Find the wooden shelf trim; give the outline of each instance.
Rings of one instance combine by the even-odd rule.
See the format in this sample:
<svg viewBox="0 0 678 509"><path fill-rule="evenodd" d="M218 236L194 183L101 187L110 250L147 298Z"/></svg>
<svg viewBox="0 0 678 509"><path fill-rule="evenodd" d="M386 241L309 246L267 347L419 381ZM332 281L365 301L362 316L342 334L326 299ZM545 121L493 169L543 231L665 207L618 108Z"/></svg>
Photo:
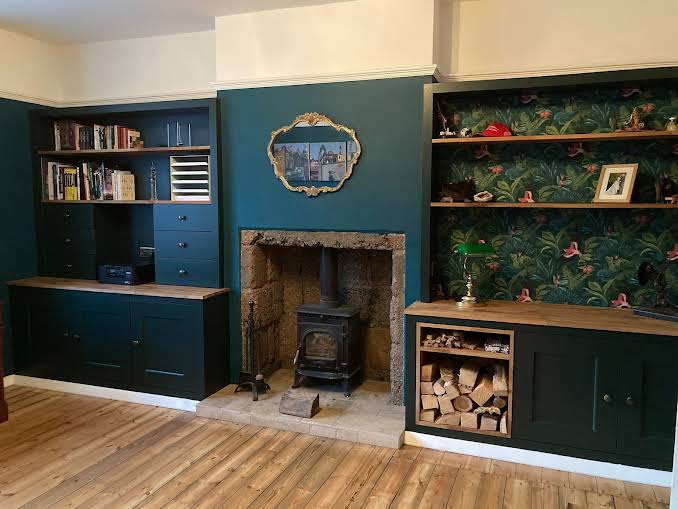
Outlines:
<svg viewBox="0 0 678 509"><path fill-rule="evenodd" d="M449 348L427 347L421 346L419 351L425 352L446 354L482 358L487 358L507 360L510 358L510 354L504 354L496 352L488 352L484 350L471 350L459 348ZM445 327L450 328L454 329L454 327Z"/></svg>
<svg viewBox="0 0 678 509"><path fill-rule="evenodd" d="M450 319L499 323L507 323L554 327L620 332L678 337L678 323L636 316L630 309L622 309L564 304L524 303L496 300L490 301L485 308L460 309L454 301L440 300L430 303L416 302L405 309L405 315Z"/></svg>
<svg viewBox="0 0 678 509"><path fill-rule="evenodd" d="M51 150L39 150L38 154L42 156L73 156L96 155L139 155L159 153L165 153L169 154L180 153L203 152L209 152L211 148L208 144L205 146L190 146L168 147L147 147L136 149L116 149L94 150L61 150L57 151Z"/></svg>
<svg viewBox="0 0 678 509"><path fill-rule="evenodd" d="M483 203L479 202L431 202L431 208L511 208L542 209L546 208L563 209L678 209L678 204L662 203L573 203L537 202L530 203L512 202L487 202Z"/></svg>
<svg viewBox="0 0 678 509"><path fill-rule="evenodd" d="M73 279L46 277L34 277L6 283L10 286L91 292L96 293L106 293L183 299L196 300L203 300L229 292L228 288L208 288L162 285L151 283L130 286L122 285L104 284L94 280Z"/></svg>
<svg viewBox="0 0 678 509"><path fill-rule="evenodd" d="M670 139L678 139L678 132L674 131L646 131L628 132L599 133L564 134L554 135L521 135L498 137L445 138L436 138L431 140L434 145L463 144L487 144L510 143L550 143L573 142L621 141L655 140Z"/></svg>
<svg viewBox="0 0 678 509"><path fill-rule="evenodd" d="M42 203L49 204L83 204L106 205L136 205L169 204L191 204L210 205L212 201L202 200L42 200Z"/></svg>

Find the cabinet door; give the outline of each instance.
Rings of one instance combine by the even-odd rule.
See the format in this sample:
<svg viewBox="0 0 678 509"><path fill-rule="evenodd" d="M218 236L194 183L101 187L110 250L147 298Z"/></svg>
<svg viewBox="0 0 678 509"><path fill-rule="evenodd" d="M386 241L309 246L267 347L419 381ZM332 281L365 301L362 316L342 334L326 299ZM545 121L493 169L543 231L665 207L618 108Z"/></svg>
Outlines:
<svg viewBox="0 0 678 509"><path fill-rule="evenodd" d="M202 398L202 362L204 349L202 327L202 304L197 301L187 301L172 299L151 302L135 301L131 305L134 336L133 341L133 387L138 391L185 397Z"/></svg>
<svg viewBox="0 0 678 509"><path fill-rule="evenodd" d="M624 389L620 394L620 411L621 419L618 438L619 453L653 459L666 460L670 467L673 450L676 419L676 400L678 392L678 345L669 341L653 341L634 342L624 351L623 362L620 366L619 384Z"/></svg>
<svg viewBox="0 0 678 509"><path fill-rule="evenodd" d="M32 290L30 297L30 302L28 324L29 333L27 339L26 350L27 366L20 374L44 378L71 381L73 377L73 318L71 310L71 299L67 292L38 290Z"/></svg>
<svg viewBox="0 0 678 509"><path fill-rule="evenodd" d="M77 314L76 337L77 344L76 369L78 380L82 383L117 388L129 388L131 375L131 338L129 302L125 296L119 295L91 294L78 294L74 308Z"/></svg>
<svg viewBox="0 0 678 509"><path fill-rule="evenodd" d="M616 447L616 401L620 396L614 392L619 380L614 376L615 362L609 356L611 348L587 331L568 333L552 329L541 332L519 332L515 337L513 436L528 440L586 449L614 452Z"/></svg>

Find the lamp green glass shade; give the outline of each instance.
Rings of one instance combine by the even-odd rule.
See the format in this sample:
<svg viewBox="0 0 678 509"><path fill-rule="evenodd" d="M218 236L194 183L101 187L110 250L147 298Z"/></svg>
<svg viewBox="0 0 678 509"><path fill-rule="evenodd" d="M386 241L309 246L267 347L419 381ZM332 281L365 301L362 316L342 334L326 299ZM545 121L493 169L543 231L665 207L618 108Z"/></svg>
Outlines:
<svg viewBox="0 0 678 509"><path fill-rule="evenodd" d="M458 246L456 251L459 255L471 257L476 256L489 256L494 254L497 252L491 244L479 243L463 243Z"/></svg>

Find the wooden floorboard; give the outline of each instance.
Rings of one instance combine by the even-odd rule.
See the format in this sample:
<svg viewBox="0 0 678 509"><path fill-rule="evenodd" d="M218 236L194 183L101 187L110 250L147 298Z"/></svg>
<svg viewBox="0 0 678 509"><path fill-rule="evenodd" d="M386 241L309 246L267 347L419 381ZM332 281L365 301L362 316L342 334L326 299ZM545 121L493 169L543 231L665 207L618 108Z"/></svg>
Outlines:
<svg viewBox="0 0 678 509"><path fill-rule="evenodd" d="M396 450L201 418L192 413L16 386L6 389L11 421L0 425L0 508L184 508L188 507L267 508L323 508L578 509L668 509L669 489L407 446Z"/></svg>

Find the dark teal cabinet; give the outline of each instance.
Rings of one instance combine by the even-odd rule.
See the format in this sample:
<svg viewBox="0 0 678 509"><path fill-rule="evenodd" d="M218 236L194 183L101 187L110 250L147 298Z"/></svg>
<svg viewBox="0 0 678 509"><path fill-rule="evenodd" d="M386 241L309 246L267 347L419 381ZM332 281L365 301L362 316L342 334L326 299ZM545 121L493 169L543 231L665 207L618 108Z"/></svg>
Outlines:
<svg viewBox="0 0 678 509"><path fill-rule="evenodd" d="M43 289L24 287L10 287L10 302L15 341L16 374L200 400L224 387L227 382L226 365L227 321L226 293L203 300L130 296L132 295Z"/></svg>
<svg viewBox="0 0 678 509"><path fill-rule="evenodd" d="M614 399L619 380L616 372L618 367L613 346L604 341L591 341L585 332L569 335L546 330L542 332L524 332L519 334L515 342L513 437L548 443L561 443L580 448L594 450L613 451L616 446L617 415Z"/></svg>
<svg viewBox="0 0 678 509"><path fill-rule="evenodd" d="M136 390L154 393L160 391L178 396L189 396L200 391L200 367L204 355L202 339L203 335L200 304L191 302L181 303L155 302L132 302L133 344L133 379Z"/></svg>
<svg viewBox="0 0 678 509"><path fill-rule="evenodd" d="M74 342L76 346L75 355L75 379L81 383L124 389L130 387L130 361L131 339L129 302L116 295L100 294L78 294L72 298L76 302L73 307L77 320L73 327Z"/></svg>

